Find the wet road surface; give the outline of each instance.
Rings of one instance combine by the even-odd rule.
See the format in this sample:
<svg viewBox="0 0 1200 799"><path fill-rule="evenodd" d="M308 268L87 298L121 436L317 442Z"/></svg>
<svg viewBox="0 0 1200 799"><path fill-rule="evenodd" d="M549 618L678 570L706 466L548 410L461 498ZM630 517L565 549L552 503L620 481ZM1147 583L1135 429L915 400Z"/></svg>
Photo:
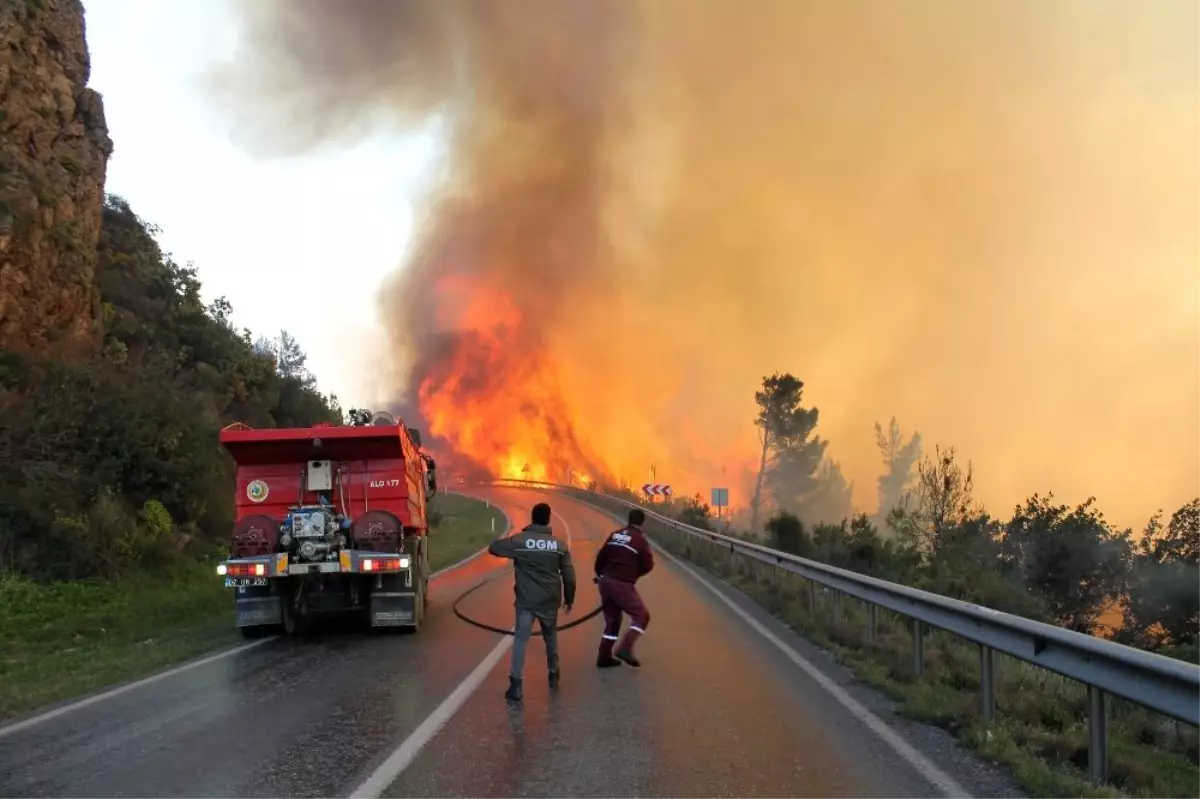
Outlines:
<svg viewBox="0 0 1200 799"><path fill-rule="evenodd" d="M502 698L509 666L507 650L473 693L468 679L503 637L462 623L450 610L456 596L507 566L486 554L434 579L426 625L415 635L321 632L306 640L273 639L251 649L169 676L13 733L0 732L0 796L339 796L371 783L389 796L933 796L947 792L1009 791L962 753L931 745L917 747L938 763L921 771L748 623L749 615L770 626L771 620L744 600L724 601L681 566L659 553L656 570L638 585L653 617L637 649L644 667L600 671L593 667L603 619L597 617L559 636L564 685L553 696L546 685L544 647L535 635L526 661L524 706L510 709ZM590 568L596 547L616 524L609 515L561 495L509 488L476 490L504 509L519 529L534 503L547 498L555 508L557 534L569 533L580 584L574 612L559 623L584 615L599 603ZM512 626L512 580L504 575L468 597L460 609L477 620L505 628ZM388 771L389 756L421 746L397 776ZM448 714L446 724L428 736L430 715ZM443 703L464 694L466 701L449 716Z"/></svg>

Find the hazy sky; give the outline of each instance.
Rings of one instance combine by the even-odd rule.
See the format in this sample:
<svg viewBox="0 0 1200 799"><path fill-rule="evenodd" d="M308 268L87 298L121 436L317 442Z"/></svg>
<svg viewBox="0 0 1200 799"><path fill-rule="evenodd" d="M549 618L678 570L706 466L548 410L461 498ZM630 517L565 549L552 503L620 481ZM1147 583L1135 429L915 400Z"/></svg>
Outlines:
<svg viewBox="0 0 1200 799"><path fill-rule="evenodd" d="M700 491L754 459L753 389L764 374L787 369L800 375L862 510L871 510L879 464L871 424L889 417L976 462L980 498L1001 515L1035 490L1075 503L1092 494L1118 522L1139 526L1156 507L1174 508L1197 493L1200 432L1200 178L1197 4L1186 1L971 0L756 0L753 14L734 0L647 0L610 3L332 0L95 0L87 3L94 86L103 92L116 149L108 186L163 229L165 247L197 264L209 298L228 295L238 323L267 334L285 326L298 336L323 384L348 404L398 398L418 383L440 393L448 430L487 433L476 445L523 457L558 451L566 428L591 460L638 481L651 460ZM447 109L456 122L446 148L444 203L420 202L420 226L407 199L421 196L434 139L395 142L428 114ZM227 61L224 108L197 88L201 72ZM413 266L401 280L384 281L412 246ZM251 28L239 52L229 32ZM515 318L517 339L497 336Z"/></svg>
<svg viewBox="0 0 1200 799"><path fill-rule="evenodd" d="M401 261L411 234L410 188L432 153L430 141L399 139L295 159L251 159L232 143L228 123L209 111L210 104L196 88L197 75L228 47L235 27L228 12L228 0L85 0L88 43L92 60L91 85L103 94L107 119L116 146L108 170L108 191L125 197L139 215L163 229L159 241L180 262L194 261L208 301L225 294L233 304L235 323L267 336L285 327L297 337L323 390L336 392L347 406L375 402L370 386L372 347L379 345L374 300L380 280Z"/></svg>
<svg viewBox="0 0 1200 799"><path fill-rule="evenodd" d="M650 462L679 488L702 491L755 459L753 390L765 373L792 370L806 380L806 401L821 408L819 430L855 487L856 504L870 511L880 464L871 424L889 417L976 462L980 498L1000 514L1036 490L1075 503L1094 493L1112 517L1137 525L1156 507L1174 508L1197 492L1200 388L1198 12L1195 2L1095 0L757 0L749 7L733 0L510 0L493 4L464 0L253 0L237 7L246 35L221 73L222 101L262 152L293 153L361 142L367 130L404 130L434 111L452 120L441 204L430 204L408 271L384 290L393 362L412 370L395 381L459 448L490 464L582 462L640 482Z"/></svg>

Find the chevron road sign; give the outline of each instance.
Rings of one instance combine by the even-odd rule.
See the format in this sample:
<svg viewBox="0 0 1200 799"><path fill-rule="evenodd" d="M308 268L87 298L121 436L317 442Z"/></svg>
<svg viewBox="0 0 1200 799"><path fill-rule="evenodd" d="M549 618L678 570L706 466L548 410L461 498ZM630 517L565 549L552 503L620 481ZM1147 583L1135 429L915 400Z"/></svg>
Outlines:
<svg viewBox="0 0 1200 799"><path fill-rule="evenodd" d="M668 484L648 483L642 486L643 492L650 496L663 496L667 497L671 496L671 486Z"/></svg>

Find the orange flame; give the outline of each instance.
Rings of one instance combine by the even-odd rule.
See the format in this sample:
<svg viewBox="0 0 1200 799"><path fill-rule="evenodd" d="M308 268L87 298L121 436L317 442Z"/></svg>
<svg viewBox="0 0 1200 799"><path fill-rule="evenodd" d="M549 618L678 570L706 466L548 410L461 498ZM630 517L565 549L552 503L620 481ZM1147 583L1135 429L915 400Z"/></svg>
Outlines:
<svg viewBox="0 0 1200 799"><path fill-rule="evenodd" d="M576 474L608 474L602 463L582 448L575 437L576 420L565 402L552 364L537 343L537 332L522 323L521 315L509 294L479 278L448 275L438 278L435 291L440 326L453 334L453 345L425 375L417 390L419 407L431 433L448 444L453 452L498 478L566 482Z"/></svg>
<svg viewBox="0 0 1200 799"><path fill-rule="evenodd" d="M436 324L451 341L418 371L417 404L430 433L447 446L451 469L485 472L488 477L570 483L582 487L596 484L637 488L647 481L671 484L676 497L702 492L706 499L711 485L731 486L735 505L745 505L757 460L744 442L706 436L671 411L668 403L676 394L665 377L659 380L653 395L666 398L634 408L651 419L666 418L668 423L657 428L641 417L636 422L619 413L628 403L602 401L612 389L590 362L562 362L560 342L547 341L546 326L526 321L512 293L487 276L448 273L436 277L432 299ZM613 419L597 420L595 410L604 407L613 409Z"/></svg>

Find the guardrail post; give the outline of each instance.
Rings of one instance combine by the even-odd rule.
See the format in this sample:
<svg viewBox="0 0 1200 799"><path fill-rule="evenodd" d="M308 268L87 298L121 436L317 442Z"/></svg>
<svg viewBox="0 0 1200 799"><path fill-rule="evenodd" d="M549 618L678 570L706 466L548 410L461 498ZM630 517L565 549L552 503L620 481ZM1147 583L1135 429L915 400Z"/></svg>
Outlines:
<svg viewBox="0 0 1200 799"><path fill-rule="evenodd" d="M1107 782L1107 728L1106 697L1103 690L1095 686L1088 685L1089 703L1089 736L1088 765L1089 775L1094 785L1102 785Z"/></svg>
<svg viewBox="0 0 1200 799"><path fill-rule="evenodd" d="M834 617L834 621L836 625L840 625L843 620L843 612L842 593L834 589L833 593Z"/></svg>
<svg viewBox="0 0 1200 799"><path fill-rule="evenodd" d="M912 619L913 657L913 669L915 677L920 678L923 676L924 668L924 649L923 626L920 620L916 619Z"/></svg>
<svg viewBox="0 0 1200 799"><path fill-rule="evenodd" d="M808 581L808 606L810 613L815 614L817 609L817 593L816 582L810 578Z"/></svg>
<svg viewBox="0 0 1200 799"><path fill-rule="evenodd" d="M995 687L994 650L990 647L980 644L980 652L981 700L982 704L981 711L982 718L987 721L993 720L995 715Z"/></svg>
<svg viewBox="0 0 1200 799"><path fill-rule="evenodd" d="M866 603L867 616L866 635L866 641L870 644L874 644L876 640L877 622L877 606L872 603Z"/></svg>

